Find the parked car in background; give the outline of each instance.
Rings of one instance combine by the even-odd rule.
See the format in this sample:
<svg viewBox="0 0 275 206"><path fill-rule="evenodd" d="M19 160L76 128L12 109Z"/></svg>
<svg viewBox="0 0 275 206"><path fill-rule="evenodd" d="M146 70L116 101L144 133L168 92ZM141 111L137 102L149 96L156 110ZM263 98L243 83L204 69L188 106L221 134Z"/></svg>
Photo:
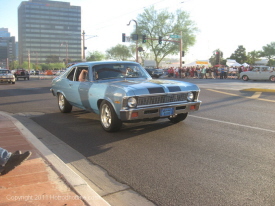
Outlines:
<svg viewBox="0 0 275 206"><path fill-rule="evenodd" d="M150 75L152 77L158 78L163 75L163 70L162 69L150 68L146 68L146 70Z"/></svg>
<svg viewBox="0 0 275 206"><path fill-rule="evenodd" d="M30 75L39 75L39 71L37 70L31 70L30 73Z"/></svg>
<svg viewBox="0 0 275 206"><path fill-rule="evenodd" d="M116 131L120 129L123 122L136 122L141 121L156 120L160 118L168 118L173 124L185 120L189 113L198 110L201 103L198 99L200 90L196 85L182 81L170 80L154 80L139 63L132 62L116 61L112 62L106 61L101 62L88 62L76 64L71 66L62 74L53 79L51 91L53 95L57 97L59 110L63 113L71 112L73 106L98 114L99 114L101 124L104 130L110 132Z"/></svg>
<svg viewBox="0 0 275 206"><path fill-rule="evenodd" d="M29 72L27 70L21 69L19 70L17 70L14 74L15 77L18 81L20 78L24 78L22 79L27 80L25 79L29 80Z"/></svg>
<svg viewBox="0 0 275 206"><path fill-rule="evenodd" d="M6 69L0 69L0 82L3 83L10 83L15 84L15 77L11 72L10 70Z"/></svg>
<svg viewBox="0 0 275 206"><path fill-rule="evenodd" d="M240 74L240 78L245 81L252 80L269 80L273 82L275 82L275 73L274 68L273 68L266 66L254 66L252 70L250 71L241 72Z"/></svg>

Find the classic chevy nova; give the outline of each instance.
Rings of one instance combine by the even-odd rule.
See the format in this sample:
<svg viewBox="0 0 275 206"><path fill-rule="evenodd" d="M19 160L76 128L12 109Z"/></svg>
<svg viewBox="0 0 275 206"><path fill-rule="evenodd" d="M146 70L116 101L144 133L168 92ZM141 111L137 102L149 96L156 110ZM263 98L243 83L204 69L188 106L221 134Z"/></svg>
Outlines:
<svg viewBox="0 0 275 206"><path fill-rule="evenodd" d="M166 80L153 80L150 76L140 64L133 62L118 61L110 62L91 62L79 63L70 67L61 75L53 79L51 91L58 100L58 105L61 112L66 113L71 112L73 106L95 113L100 115L100 121L103 129L109 132L118 131L121 127L123 122L133 122L149 120L156 120L160 118L168 118L171 122L176 123L182 121L187 117L188 113L198 110L201 103L198 99L200 90L196 85L182 81Z"/></svg>

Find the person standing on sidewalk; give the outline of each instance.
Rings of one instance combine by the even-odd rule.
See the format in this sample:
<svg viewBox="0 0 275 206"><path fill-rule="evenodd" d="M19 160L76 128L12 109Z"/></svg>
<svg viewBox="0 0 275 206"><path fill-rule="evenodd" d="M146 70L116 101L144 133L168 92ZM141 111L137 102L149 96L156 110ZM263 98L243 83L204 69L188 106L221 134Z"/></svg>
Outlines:
<svg viewBox="0 0 275 206"><path fill-rule="evenodd" d="M6 174L12 170L30 157L31 153L30 151L26 151L25 153L21 154L21 151L17 151L13 153L9 152L6 150L0 147L0 174L2 175Z"/></svg>

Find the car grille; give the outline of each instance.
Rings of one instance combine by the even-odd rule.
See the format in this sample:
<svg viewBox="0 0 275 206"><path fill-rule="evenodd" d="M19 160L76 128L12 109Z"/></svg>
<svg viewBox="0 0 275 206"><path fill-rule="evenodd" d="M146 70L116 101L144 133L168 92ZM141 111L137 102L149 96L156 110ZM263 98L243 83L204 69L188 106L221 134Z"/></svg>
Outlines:
<svg viewBox="0 0 275 206"><path fill-rule="evenodd" d="M161 104L173 102L187 101L187 93L183 93L181 94L174 94L164 95L152 96L142 97L138 97L138 106L147 105L157 104Z"/></svg>

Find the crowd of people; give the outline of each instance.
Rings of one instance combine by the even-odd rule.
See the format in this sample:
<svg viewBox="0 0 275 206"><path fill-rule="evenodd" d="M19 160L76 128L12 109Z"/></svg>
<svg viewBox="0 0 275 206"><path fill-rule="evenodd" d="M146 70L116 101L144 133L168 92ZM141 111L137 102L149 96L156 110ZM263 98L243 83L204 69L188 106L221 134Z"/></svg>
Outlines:
<svg viewBox="0 0 275 206"><path fill-rule="evenodd" d="M173 68L173 67L167 69L167 73L168 77L181 78L187 78L212 79L220 78L221 79L225 79L229 78L238 79L240 78L240 73L244 71L251 71L253 67L230 67L224 66L216 67L196 66L193 66L189 67L183 67L181 68L177 67Z"/></svg>

